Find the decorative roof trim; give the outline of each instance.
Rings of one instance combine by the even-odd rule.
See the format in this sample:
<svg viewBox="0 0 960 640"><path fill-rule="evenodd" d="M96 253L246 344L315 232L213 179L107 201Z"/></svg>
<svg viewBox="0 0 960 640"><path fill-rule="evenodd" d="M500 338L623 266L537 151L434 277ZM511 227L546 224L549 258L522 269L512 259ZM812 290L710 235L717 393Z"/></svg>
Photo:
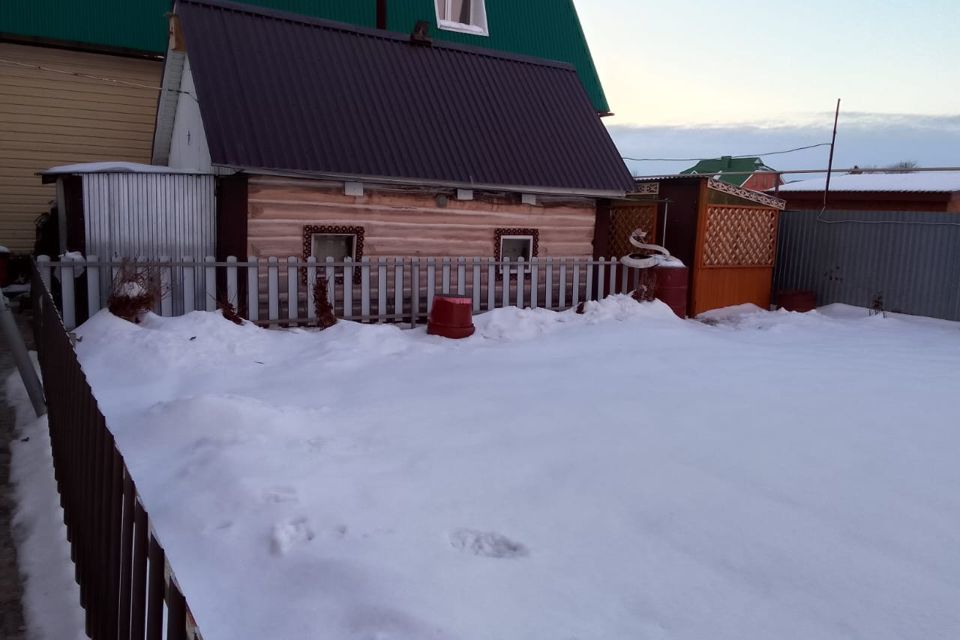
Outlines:
<svg viewBox="0 0 960 640"><path fill-rule="evenodd" d="M636 184L635 190L629 195L659 195L659 189L660 185L659 182L645 182Z"/></svg>
<svg viewBox="0 0 960 640"><path fill-rule="evenodd" d="M708 188L716 191L725 193L750 201L780 210L785 210L786 206L786 201L769 195L735 186L712 178L707 181Z"/></svg>

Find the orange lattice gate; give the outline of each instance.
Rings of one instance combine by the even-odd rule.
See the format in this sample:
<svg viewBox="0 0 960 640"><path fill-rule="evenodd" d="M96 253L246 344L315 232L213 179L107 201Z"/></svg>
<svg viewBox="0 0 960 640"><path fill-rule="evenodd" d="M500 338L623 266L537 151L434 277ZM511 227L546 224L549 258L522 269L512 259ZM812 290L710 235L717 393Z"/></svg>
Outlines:
<svg viewBox="0 0 960 640"><path fill-rule="evenodd" d="M713 309L744 303L752 303L767 309L771 301L772 273L776 252L777 230L779 210L766 206L719 205L709 204L701 211L698 226L695 269L693 275L692 298L692 316Z"/></svg>

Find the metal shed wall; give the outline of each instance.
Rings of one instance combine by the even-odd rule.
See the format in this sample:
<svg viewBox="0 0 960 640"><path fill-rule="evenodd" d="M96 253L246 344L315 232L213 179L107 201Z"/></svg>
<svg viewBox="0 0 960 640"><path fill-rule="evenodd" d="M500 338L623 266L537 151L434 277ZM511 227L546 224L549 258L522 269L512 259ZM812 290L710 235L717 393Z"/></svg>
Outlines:
<svg viewBox="0 0 960 640"><path fill-rule="evenodd" d="M960 321L960 215L935 212L828 211L822 214L817 211L786 211L781 214L777 261L774 273L774 290L802 289L816 291L818 304L843 303L870 308L879 298L885 310Z"/></svg>
<svg viewBox="0 0 960 640"><path fill-rule="evenodd" d="M86 254L110 260L145 257L150 258L169 257L175 259L188 257L201 261L207 256L214 256L216 248L216 213L215 178L211 175L133 173L96 173L83 175L84 222ZM109 272L101 272L101 296L109 296L112 276ZM202 273L198 270L195 283L198 296L202 296ZM182 305L181 291L171 291L176 308ZM180 276L172 278L175 283L182 281Z"/></svg>
<svg viewBox="0 0 960 640"><path fill-rule="evenodd" d="M215 254L215 178L211 175L116 173L83 174L86 253L109 259L164 256L177 257L188 256L200 259Z"/></svg>

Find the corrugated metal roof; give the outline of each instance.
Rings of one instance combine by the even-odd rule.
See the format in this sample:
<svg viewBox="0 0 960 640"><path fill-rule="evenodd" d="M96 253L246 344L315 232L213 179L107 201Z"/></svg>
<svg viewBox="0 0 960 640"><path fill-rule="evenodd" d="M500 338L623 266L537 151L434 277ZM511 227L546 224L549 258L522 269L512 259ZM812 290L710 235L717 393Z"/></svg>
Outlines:
<svg viewBox="0 0 960 640"><path fill-rule="evenodd" d="M0 0L0 34L159 54L164 54L167 44L167 22L165 15L172 6L172 0ZM489 36L479 36L451 31L436 31L437 39L566 62L575 65L596 110L604 114L609 108L572 0L486 0ZM372 28L376 26L376 0L243 0L244 3ZM388 0L388 29L407 35L418 20L426 20L437 30L435 0Z"/></svg>
<svg viewBox="0 0 960 640"><path fill-rule="evenodd" d="M680 172L682 174L709 175L718 180L737 186L742 186L752 176L744 172L757 171L774 171L764 164L761 158L755 157L736 158L729 156L714 159L702 160L692 167ZM731 172L736 175L728 175L727 172Z"/></svg>
<svg viewBox="0 0 960 640"><path fill-rule="evenodd" d="M448 43L421 46L410 44L409 37L212 0L181 0L174 6L183 28L212 159L216 165L308 174L376 177L427 182L579 192L624 192L632 188L632 178L571 66Z"/></svg>
<svg viewBox="0 0 960 640"><path fill-rule="evenodd" d="M917 171L917 172L853 174L835 175L830 179L830 192L910 192L945 193L960 192L960 171L927 172ZM784 184L779 187L779 192L824 192L826 177L815 178Z"/></svg>

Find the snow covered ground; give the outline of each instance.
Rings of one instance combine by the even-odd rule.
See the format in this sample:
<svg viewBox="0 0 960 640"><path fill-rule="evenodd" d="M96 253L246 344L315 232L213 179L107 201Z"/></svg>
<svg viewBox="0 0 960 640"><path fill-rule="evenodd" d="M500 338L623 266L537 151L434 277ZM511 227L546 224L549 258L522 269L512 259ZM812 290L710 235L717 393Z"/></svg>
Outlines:
<svg viewBox="0 0 960 640"><path fill-rule="evenodd" d="M241 328L207 312L131 325L102 312L81 328L78 350L205 639L352 640L871 639L960 638L960 331L960 325L914 318L869 316L860 309L835 307L808 314L770 313L746 307L713 314L712 325L677 319L663 306L619 298L592 305L586 315L507 309L479 316L477 335L459 343L391 327L341 323L324 333Z"/></svg>

